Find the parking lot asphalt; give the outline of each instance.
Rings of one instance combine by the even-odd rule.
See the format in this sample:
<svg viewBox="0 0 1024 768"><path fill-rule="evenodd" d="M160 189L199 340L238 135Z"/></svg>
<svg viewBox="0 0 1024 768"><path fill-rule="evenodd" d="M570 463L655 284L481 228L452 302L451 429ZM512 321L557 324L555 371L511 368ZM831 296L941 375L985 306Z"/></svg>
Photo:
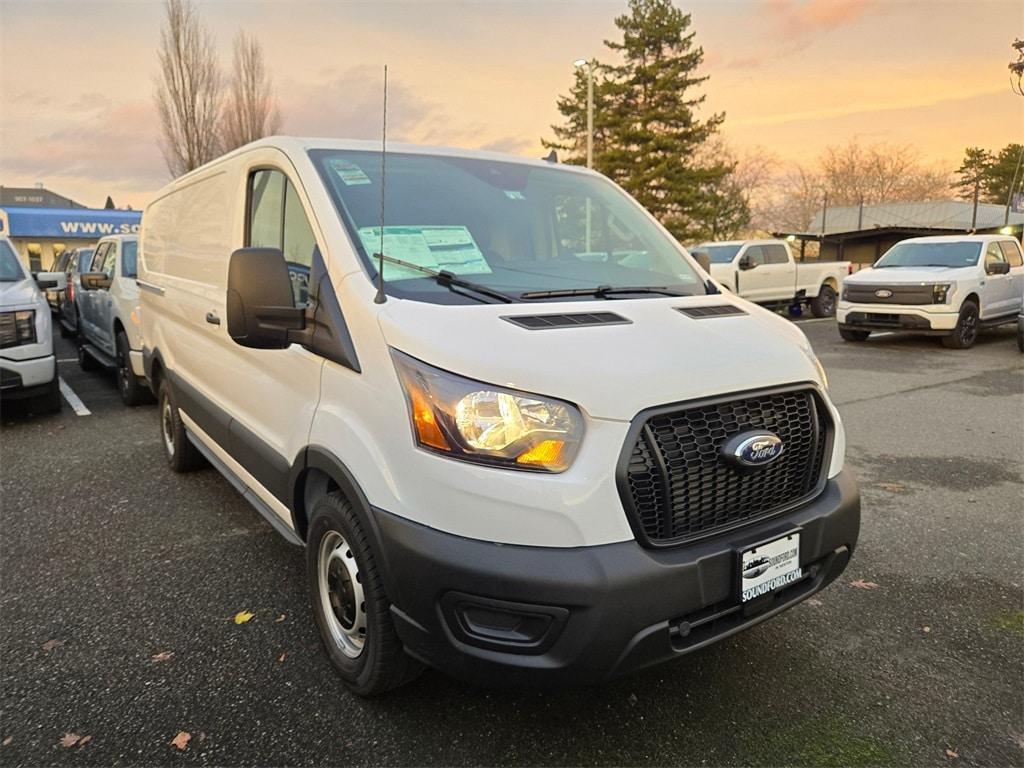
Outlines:
<svg viewBox="0 0 1024 768"><path fill-rule="evenodd" d="M347 694L320 649L305 589L302 551L281 539L213 469L174 476L163 463L155 407L124 408L110 375L80 372L70 343L59 339L60 374L92 414L34 417L23 405L4 405L0 451L0 764L7 765L661 765L1024 765L1024 547L1024 362L1009 328L985 333L972 351L947 351L934 339L886 335L862 344L842 343L832 321L801 323L821 358L848 431L848 460L862 483L863 525L859 548L843 577L815 598L747 632L663 666L595 688L539 691L476 688L431 672L380 700L364 701ZM183 750L170 743L182 731L191 735ZM255 614L246 624L232 620L242 610ZM67 733L80 737L72 747L60 744Z"/></svg>

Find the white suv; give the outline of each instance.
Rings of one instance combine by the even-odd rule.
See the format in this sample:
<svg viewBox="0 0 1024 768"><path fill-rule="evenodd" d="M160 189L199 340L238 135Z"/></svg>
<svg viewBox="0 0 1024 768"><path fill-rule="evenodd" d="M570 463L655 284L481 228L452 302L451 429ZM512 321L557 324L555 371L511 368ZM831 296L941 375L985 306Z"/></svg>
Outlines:
<svg viewBox="0 0 1024 768"><path fill-rule="evenodd" d="M0 238L0 396L3 400L29 398L35 398L40 412L55 412L61 409L61 398L51 330L51 314L48 302L41 290L64 290L67 284L64 273L39 273L33 277L26 271L8 238Z"/></svg>
<svg viewBox="0 0 1024 768"><path fill-rule="evenodd" d="M151 401L143 366L139 300L139 290L136 283L138 238L134 235L105 236L97 243L89 270L80 274L80 288L77 294L79 340L79 362L84 370L91 370L97 365L116 370L118 387L124 404L132 405Z"/></svg>
<svg viewBox="0 0 1024 768"><path fill-rule="evenodd" d="M1024 292L1024 260L1019 242L1012 237L995 235L964 235L911 238L894 245L869 269L859 271L845 280L837 313L840 335L847 341L864 342L873 331L905 331L941 336L945 346L958 349L972 347L980 328L1015 322L1021 309Z"/></svg>
<svg viewBox="0 0 1024 768"><path fill-rule="evenodd" d="M379 693L408 679L422 662L465 678L536 682L598 681L680 656L766 619L819 591L843 571L859 538L859 495L844 462L844 433L819 364L802 332L780 316L720 290L658 222L609 180L586 169L489 153L401 145L383 157L376 143L275 137L247 145L169 184L145 210L139 242L145 365L159 402L161 440L173 471L213 463L288 541L305 547L311 604L327 654L349 687L360 694Z"/></svg>

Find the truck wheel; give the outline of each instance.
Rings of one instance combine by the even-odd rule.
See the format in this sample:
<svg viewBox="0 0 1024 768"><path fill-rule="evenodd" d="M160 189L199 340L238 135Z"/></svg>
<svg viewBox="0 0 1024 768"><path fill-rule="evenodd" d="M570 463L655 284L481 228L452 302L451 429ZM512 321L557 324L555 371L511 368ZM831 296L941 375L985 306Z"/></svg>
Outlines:
<svg viewBox="0 0 1024 768"><path fill-rule="evenodd" d="M979 313L978 306L973 302L969 301L964 303L961 309L956 327L951 334L942 338L943 345L952 349L966 349L972 347L977 339L979 320Z"/></svg>
<svg viewBox="0 0 1024 768"><path fill-rule="evenodd" d="M313 506L307 545L307 573L315 618L326 653L347 687L355 694L367 697L379 695L414 678L420 672L420 665L405 653L395 630L390 612L390 601L385 593L374 553L349 501L341 493L333 492L320 497Z"/></svg>
<svg viewBox="0 0 1024 768"><path fill-rule="evenodd" d="M836 307L836 294L834 289L829 285L823 285L820 289L818 295L810 300L810 307L814 316L818 318L831 317L835 315Z"/></svg>
<svg viewBox="0 0 1024 768"><path fill-rule="evenodd" d="M97 364L93 357L85 350L84 344L79 344L77 351L78 362L82 371L89 372L94 370L97 368Z"/></svg>
<svg viewBox="0 0 1024 768"><path fill-rule="evenodd" d="M871 332L869 331L840 328L839 332L842 339L849 342L865 342L869 337Z"/></svg>
<svg viewBox="0 0 1024 768"><path fill-rule="evenodd" d="M60 336L63 338L69 338L74 337L75 333L67 328L63 322L62 323L58 318L57 323L59 330Z"/></svg>
<svg viewBox="0 0 1024 768"><path fill-rule="evenodd" d="M128 406L134 406L150 401L151 396L145 383L134 374L131 365L127 336L123 331L119 331L116 338L117 362L117 379L118 387L123 403Z"/></svg>
<svg viewBox="0 0 1024 768"><path fill-rule="evenodd" d="M60 412L62 408L62 398L59 386L59 380L56 372L54 377L46 392L36 398L36 402L35 409L37 413L44 414L51 414Z"/></svg>
<svg viewBox="0 0 1024 768"><path fill-rule="evenodd" d="M202 467L206 461L189 439L173 396L169 382L165 379L160 385L159 407L161 435L167 461L171 469L177 473L189 472Z"/></svg>

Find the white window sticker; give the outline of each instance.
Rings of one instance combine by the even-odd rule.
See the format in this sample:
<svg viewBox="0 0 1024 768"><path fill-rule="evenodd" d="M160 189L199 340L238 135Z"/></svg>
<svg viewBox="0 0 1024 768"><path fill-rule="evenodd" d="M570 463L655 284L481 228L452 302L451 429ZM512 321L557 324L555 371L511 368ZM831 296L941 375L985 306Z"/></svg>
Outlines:
<svg viewBox="0 0 1024 768"><path fill-rule="evenodd" d="M444 270L457 274L486 274L492 271L468 229L462 226L385 226L383 246L385 256L436 271ZM392 281L425 277L425 273L412 267L385 261L384 280ZM372 256L380 252L381 244L381 227L362 227L358 232L366 252Z"/></svg>
<svg viewBox="0 0 1024 768"><path fill-rule="evenodd" d="M328 159L328 164L346 186L364 185L371 184L371 180L360 167L348 161L336 158Z"/></svg>

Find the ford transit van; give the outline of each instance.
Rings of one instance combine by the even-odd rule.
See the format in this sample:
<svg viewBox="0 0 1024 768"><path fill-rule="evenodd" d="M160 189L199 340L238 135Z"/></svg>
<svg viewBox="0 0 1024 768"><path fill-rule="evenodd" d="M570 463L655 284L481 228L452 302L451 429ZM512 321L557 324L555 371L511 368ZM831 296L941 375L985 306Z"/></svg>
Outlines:
<svg viewBox="0 0 1024 768"><path fill-rule="evenodd" d="M277 137L247 145L169 184L142 217L139 262L144 365L159 405L161 438L171 469L184 472L210 462L290 542L304 547L312 608L327 653L352 691L369 696L399 685L426 665L466 679L530 684L598 682L685 654L771 617L822 589L843 571L858 541L860 496L844 464L844 433L821 367L802 331L768 311L722 290L656 220L611 181L586 169L483 152L396 145L383 156L375 143Z"/></svg>

